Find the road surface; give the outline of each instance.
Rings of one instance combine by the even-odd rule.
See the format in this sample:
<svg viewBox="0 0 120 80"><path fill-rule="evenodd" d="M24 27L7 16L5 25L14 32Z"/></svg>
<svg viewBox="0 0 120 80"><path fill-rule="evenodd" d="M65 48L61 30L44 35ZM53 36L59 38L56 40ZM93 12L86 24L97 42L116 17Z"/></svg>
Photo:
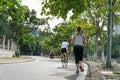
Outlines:
<svg viewBox="0 0 120 80"><path fill-rule="evenodd" d="M37 59L34 61L21 63L5 64L0 64L0 80L84 80L88 68L86 64L84 64L85 70L85 72L81 72L78 74L75 73L76 70L74 62L70 61L69 60L68 66L67 68L63 68L61 63L59 59L52 59L45 57L33 57Z"/></svg>

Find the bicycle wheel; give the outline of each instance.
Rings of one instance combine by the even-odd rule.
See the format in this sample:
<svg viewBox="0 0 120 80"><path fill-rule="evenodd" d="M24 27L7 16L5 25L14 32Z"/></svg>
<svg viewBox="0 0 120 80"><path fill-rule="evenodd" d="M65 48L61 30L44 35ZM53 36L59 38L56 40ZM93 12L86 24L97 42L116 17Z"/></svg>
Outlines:
<svg viewBox="0 0 120 80"><path fill-rule="evenodd" d="M65 68L67 67L68 61L65 56L64 54L62 62L62 67Z"/></svg>

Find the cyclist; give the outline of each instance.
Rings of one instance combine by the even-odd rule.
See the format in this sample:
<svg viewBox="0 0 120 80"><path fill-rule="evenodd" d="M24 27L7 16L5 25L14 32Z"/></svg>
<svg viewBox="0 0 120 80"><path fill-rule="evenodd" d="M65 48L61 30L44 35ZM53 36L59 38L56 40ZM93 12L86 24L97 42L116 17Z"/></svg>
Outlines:
<svg viewBox="0 0 120 80"><path fill-rule="evenodd" d="M54 51L50 51L50 58L53 59L55 55L55 52Z"/></svg>
<svg viewBox="0 0 120 80"><path fill-rule="evenodd" d="M69 44L67 41L67 39L64 39L61 45L61 62L63 59L63 55L65 55L67 60L68 60L68 51L67 53Z"/></svg>

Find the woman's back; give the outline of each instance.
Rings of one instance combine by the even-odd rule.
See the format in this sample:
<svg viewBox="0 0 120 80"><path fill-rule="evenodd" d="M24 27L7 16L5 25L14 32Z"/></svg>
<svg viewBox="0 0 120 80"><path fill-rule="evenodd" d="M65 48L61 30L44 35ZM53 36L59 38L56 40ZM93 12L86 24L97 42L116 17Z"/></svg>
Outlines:
<svg viewBox="0 0 120 80"><path fill-rule="evenodd" d="M78 33L75 35L75 38L74 45L83 45L83 43L82 34Z"/></svg>

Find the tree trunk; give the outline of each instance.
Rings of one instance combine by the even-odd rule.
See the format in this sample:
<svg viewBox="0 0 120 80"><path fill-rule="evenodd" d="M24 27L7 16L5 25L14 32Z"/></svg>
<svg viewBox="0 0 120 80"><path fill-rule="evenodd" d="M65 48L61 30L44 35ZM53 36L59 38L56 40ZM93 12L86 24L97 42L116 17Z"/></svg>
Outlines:
<svg viewBox="0 0 120 80"><path fill-rule="evenodd" d="M96 33L95 43L95 47L94 56L94 60L98 59L97 58L98 46L98 33Z"/></svg>
<svg viewBox="0 0 120 80"><path fill-rule="evenodd" d="M104 48L104 42L101 47L102 47L102 51L101 56L102 62L105 63L105 59Z"/></svg>
<svg viewBox="0 0 120 80"><path fill-rule="evenodd" d="M111 61L111 55L112 49L111 51L112 47L112 33L113 19L113 12L110 11L108 19L108 44L107 57L106 67L108 68L112 68ZM109 7L111 10L112 6L112 0L109 0Z"/></svg>
<svg viewBox="0 0 120 80"><path fill-rule="evenodd" d="M33 50L31 53L31 56L33 56Z"/></svg>

